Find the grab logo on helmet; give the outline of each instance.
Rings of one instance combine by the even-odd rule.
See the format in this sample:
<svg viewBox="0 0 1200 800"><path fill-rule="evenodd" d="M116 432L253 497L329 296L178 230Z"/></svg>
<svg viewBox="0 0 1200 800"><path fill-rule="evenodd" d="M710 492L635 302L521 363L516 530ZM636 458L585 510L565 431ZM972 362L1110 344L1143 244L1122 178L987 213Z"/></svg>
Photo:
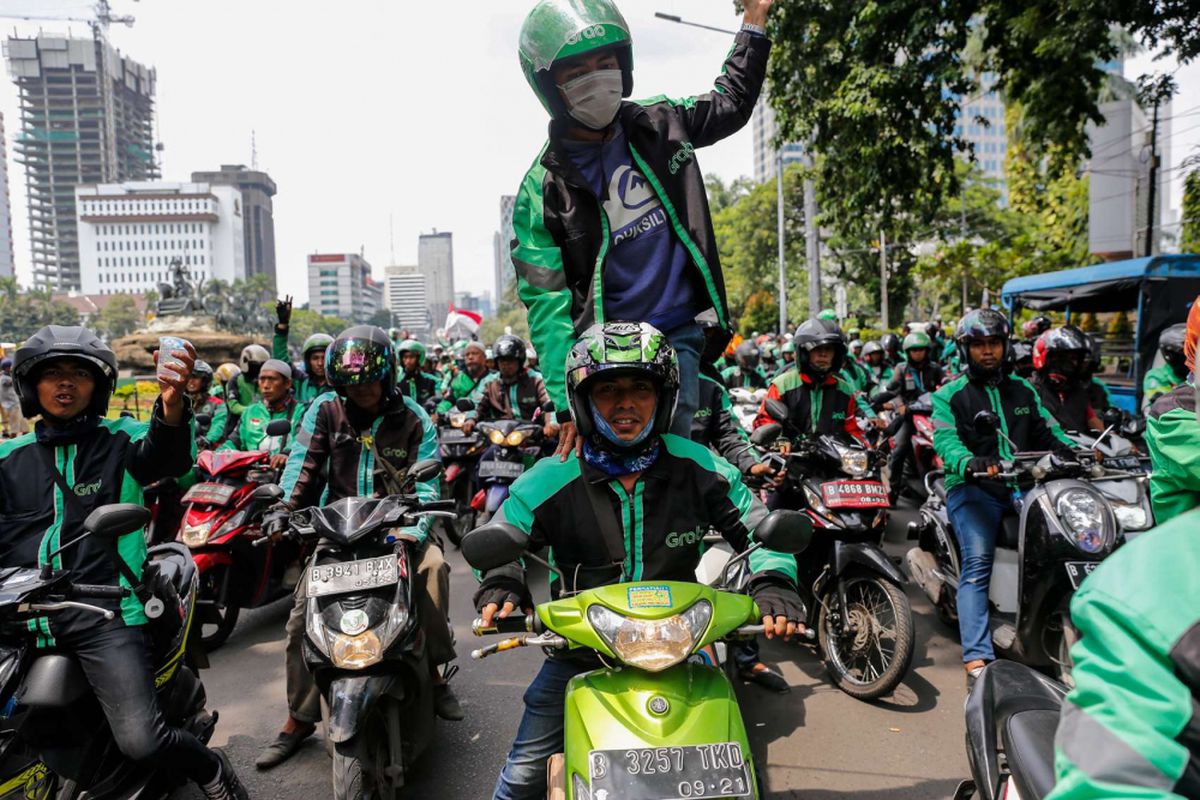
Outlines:
<svg viewBox="0 0 1200 800"><path fill-rule="evenodd" d="M584 39L589 39L603 38L606 34L606 30L604 24L597 24L583 29L568 37L565 43L567 45L573 45L578 43Z"/></svg>

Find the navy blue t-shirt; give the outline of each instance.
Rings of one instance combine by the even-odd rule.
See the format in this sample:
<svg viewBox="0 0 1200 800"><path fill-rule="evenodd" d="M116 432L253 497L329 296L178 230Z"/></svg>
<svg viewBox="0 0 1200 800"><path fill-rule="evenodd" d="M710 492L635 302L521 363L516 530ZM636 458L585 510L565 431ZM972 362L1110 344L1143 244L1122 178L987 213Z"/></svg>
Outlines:
<svg viewBox="0 0 1200 800"><path fill-rule="evenodd" d="M692 321L709 303L700 304L705 295L687 249L674 233L664 208L650 184L633 163L624 132L618 124L615 135L605 143L563 141L566 152L601 202L609 221L610 245L603 273L603 306L605 319L646 321L665 332Z"/></svg>

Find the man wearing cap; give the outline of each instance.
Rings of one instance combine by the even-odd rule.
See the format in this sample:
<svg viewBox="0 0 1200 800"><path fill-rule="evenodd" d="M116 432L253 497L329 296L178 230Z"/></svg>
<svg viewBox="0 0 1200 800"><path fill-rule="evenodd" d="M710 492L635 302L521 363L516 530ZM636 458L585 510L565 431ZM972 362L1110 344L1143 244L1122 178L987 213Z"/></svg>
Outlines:
<svg viewBox="0 0 1200 800"><path fill-rule="evenodd" d="M239 424L230 438L221 449L252 451L263 449L272 452L271 467L278 470L286 463L287 455L283 438L275 438L267 436L266 429L270 422L279 419L290 420L293 433L298 431L305 407L297 401L292 391L292 368L284 361L277 359L268 359L260 369L257 385L262 398L249 406L241 416Z"/></svg>
<svg viewBox="0 0 1200 800"><path fill-rule="evenodd" d="M444 413L450 410L459 399L466 398L476 402L475 394L491 374L486 365L486 350L479 341L471 341L466 344L463 350L463 367L456 372L444 394L445 399L438 406L438 413Z"/></svg>

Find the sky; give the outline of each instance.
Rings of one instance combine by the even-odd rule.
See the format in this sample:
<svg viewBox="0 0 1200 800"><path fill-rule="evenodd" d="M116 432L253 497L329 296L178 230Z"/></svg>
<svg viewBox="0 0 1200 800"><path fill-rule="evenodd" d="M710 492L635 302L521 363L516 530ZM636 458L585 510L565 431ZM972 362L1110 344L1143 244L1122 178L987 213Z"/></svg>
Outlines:
<svg viewBox="0 0 1200 800"><path fill-rule="evenodd" d="M389 0L342 0L338 4L306 0L113 0L114 13L135 15L134 27L113 26L109 38L124 54L157 70L157 131L165 180L187 180L193 170L214 170L221 164L250 163L253 131L258 163L279 185L274 202L279 290L303 302L307 297L306 255L315 252L363 252L379 279L387 263L416 264L418 234L435 230L454 232L456 290L478 293L492 289L494 232L499 225L499 196L513 193L544 142L548 117L523 79L516 56L517 32L533 0L463 0L422 4ZM731 0L626 0L621 3L635 42L635 95L689 95L707 90L719 70L730 39L727 35L657 20L654 11L669 12L699 23L734 28L739 24ZM6 120L14 235L19 277L27 284L31 273L23 170L11 156L19 111L15 88L6 73L0 80L0 111ZM83 22L15 21L4 14L89 17L90 3L77 0L0 0L0 32L91 35ZM729 180L753 172L750 125L736 135L699 153L701 168ZM1172 167L1200 143L1200 113L1176 120ZM1175 73L1183 90L1175 108L1200 112L1200 64ZM1150 60L1142 56L1126 72L1135 76ZM1174 181L1172 204L1177 207L1181 181Z"/></svg>

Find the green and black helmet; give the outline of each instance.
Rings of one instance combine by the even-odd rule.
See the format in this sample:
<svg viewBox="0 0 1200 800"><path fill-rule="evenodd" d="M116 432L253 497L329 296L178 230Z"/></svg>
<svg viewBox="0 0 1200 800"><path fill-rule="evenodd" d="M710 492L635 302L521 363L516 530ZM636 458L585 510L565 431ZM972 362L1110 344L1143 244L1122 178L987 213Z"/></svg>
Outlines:
<svg viewBox="0 0 1200 800"><path fill-rule="evenodd" d="M668 431L677 401L680 382L677 356L664 334L647 322L608 322L591 326L578 339L569 353L566 362L567 390L571 413L580 434L588 437L593 431L590 398L591 385L600 374L618 375L631 373L651 378L659 387L659 397L652 432L660 435Z"/></svg>
<svg viewBox="0 0 1200 800"><path fill-rule="evenodd" d="M306 362L312 351L317 350L323 353L334 340L333 336L323 333L314 333L304 341L302 349L302 356Z"/></svg>
<svg viewBox="0 0 1200 800"><path fill-rule="evenodd" d="M416 339L406 339L397 346L397 359L402 360L403 355L408 352L412 352L416 354L418 359L418 370L424 365L426 358L426 350L424 345Z"/></svg>
<svg viewBox="0 0 1200 800"><path fill-rule="evenodd" d="M622 97L630 97L633 86L633 65L632 40L626 20L611 0L540 0L525 20L520 34L519 57L526 79L545 108L556 119L566 116L567 110L551 77L551 68L557 61L604 49L612 49L619 61L623 77Z"/></svg>
<svg viewBox="0 0 1200 800"><path fill-rule="evenodd" d="M922 331L916 331L908 334L903 341L903 351L906 353L914 349L929 349L932 345L931 340L928 334Z"/></svg>

